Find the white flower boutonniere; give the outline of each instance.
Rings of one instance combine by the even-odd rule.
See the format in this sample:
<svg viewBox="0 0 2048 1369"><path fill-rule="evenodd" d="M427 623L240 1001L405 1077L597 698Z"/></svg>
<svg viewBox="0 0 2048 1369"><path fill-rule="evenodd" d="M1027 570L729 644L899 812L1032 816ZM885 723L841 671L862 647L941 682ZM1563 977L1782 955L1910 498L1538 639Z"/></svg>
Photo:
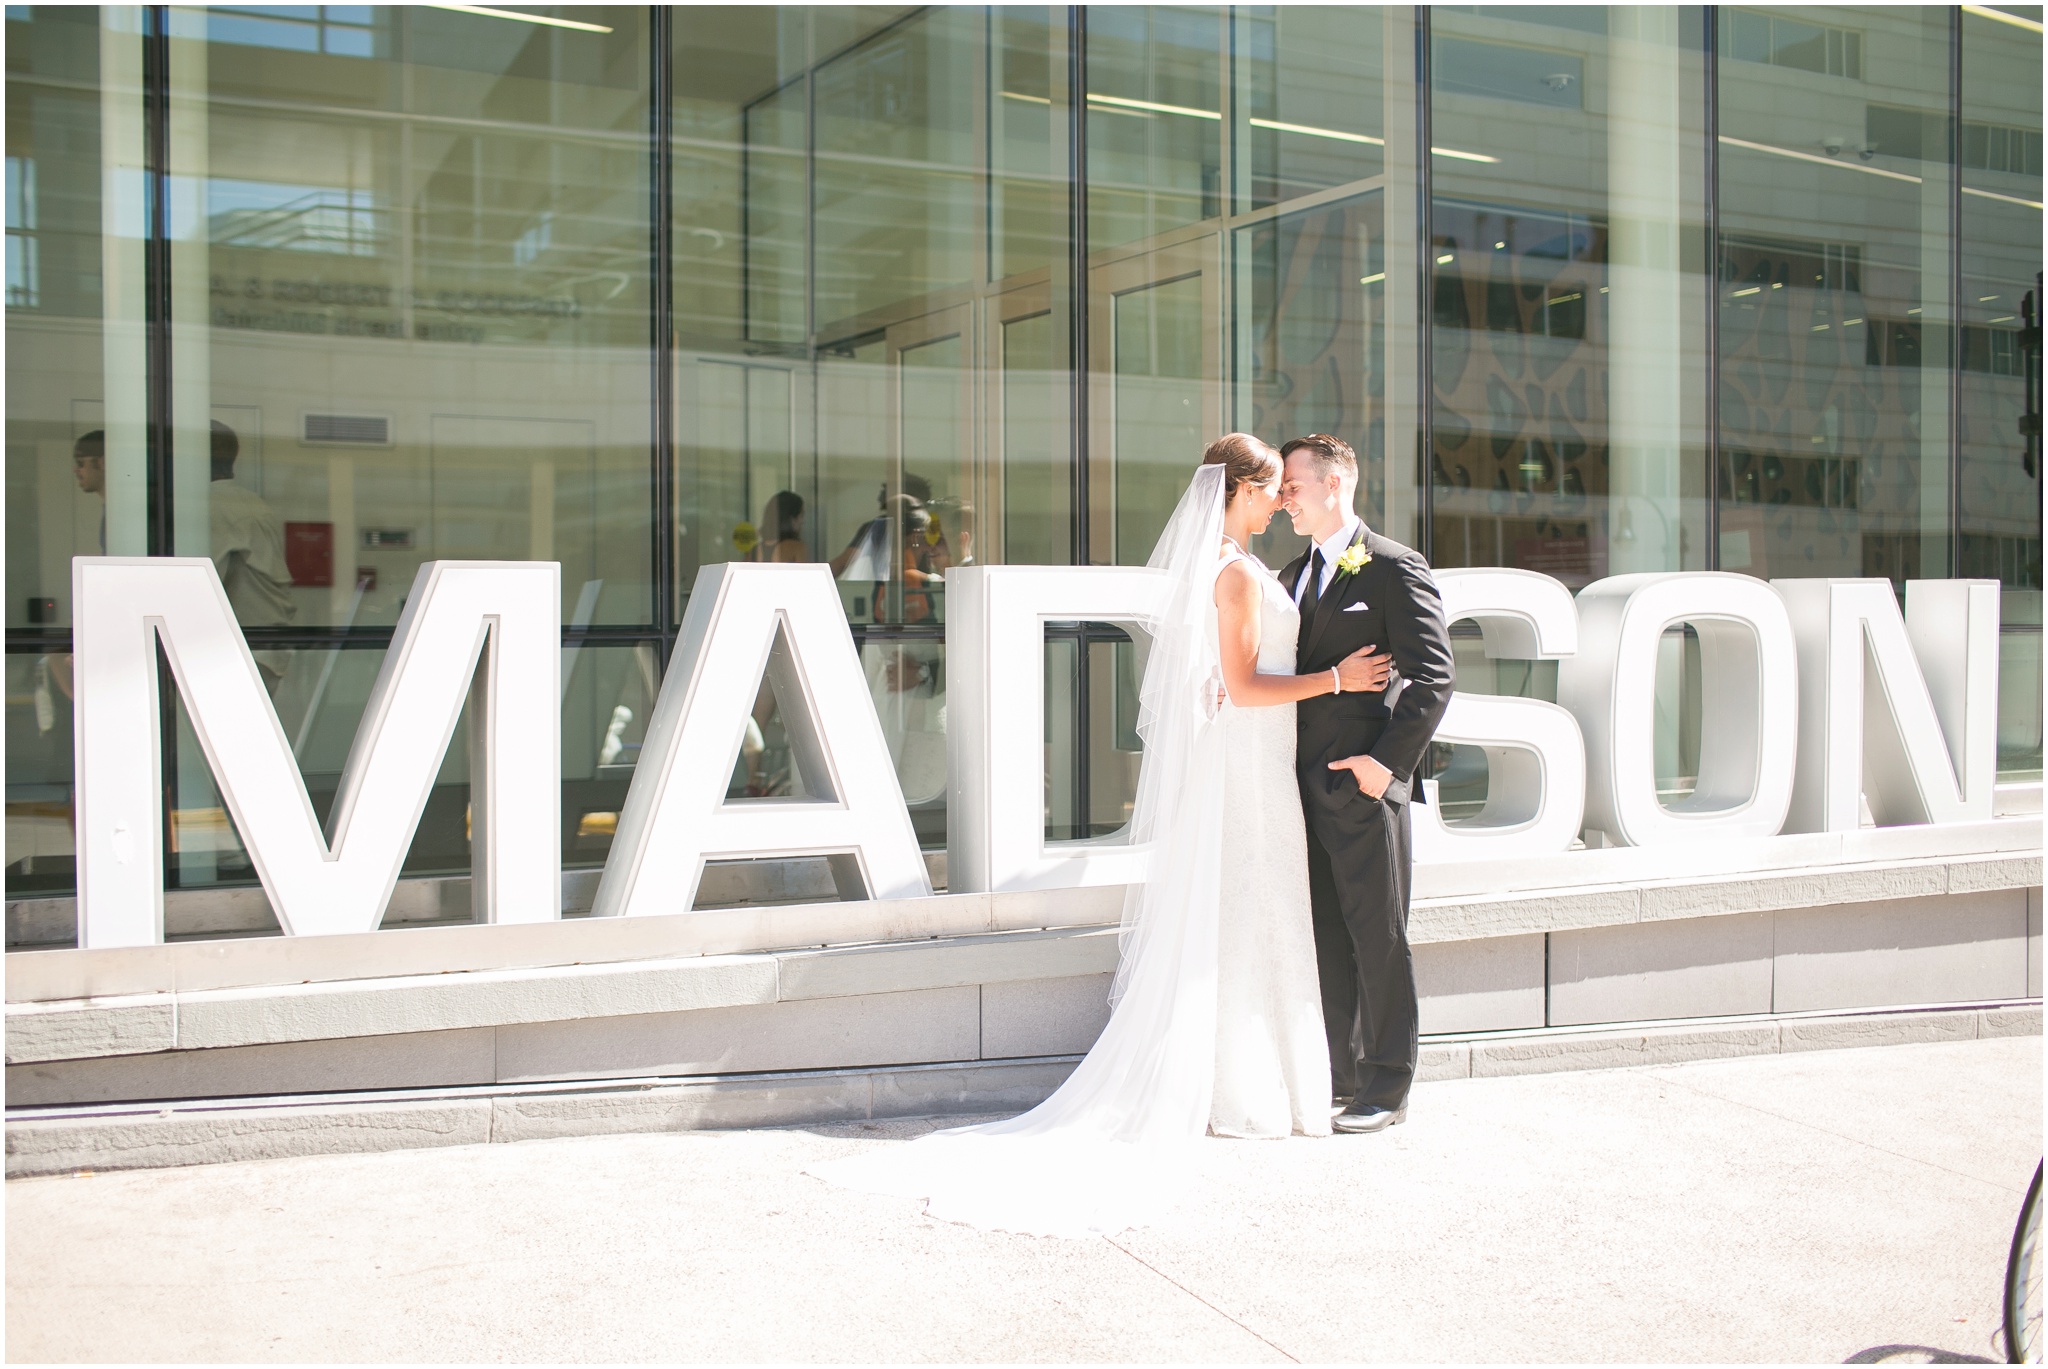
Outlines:
<svg viewBox="0 0 2048 1369"><path fill-rule="evenodd" d="M1336 559L1335 566L1336 573L1340 575L1352 575L1371 562L1372 558L1362 541L1349 547Z"/></svg>

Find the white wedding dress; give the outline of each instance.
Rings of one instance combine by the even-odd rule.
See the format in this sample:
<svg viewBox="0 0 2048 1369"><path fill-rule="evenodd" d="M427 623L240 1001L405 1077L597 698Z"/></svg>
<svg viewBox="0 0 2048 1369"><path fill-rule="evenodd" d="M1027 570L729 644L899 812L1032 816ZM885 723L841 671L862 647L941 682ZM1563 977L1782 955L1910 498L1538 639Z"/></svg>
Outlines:
<svg viewBox="0 0 2048 1369"><path fill-rule="evenodd" d="M1331 1079L1310 908L1304 820L1296 774L1295 704L1241 709L1226 703L1222 710L1225 811L1219 908L1218 1001L1216 1069L1210 1128L1217 1135L1244 1137L1329 1136ZM1255 572L1261 587L1259 674L1294 675L1300 612L1272 572L1254 558L1231 549L1223 562L1242 561Z"/></svg>
<svg viewBox="0 0 2048 1369"><path fill-rule="evenodd" d="M928 1215L981 1227L1044 1235L1111 1234L1152 1220L1190 1183L1195 1147L1208 1131L1251 1136L1328 1133L1329 1075L1314 958L1300 801L1293 777L1293 708L1242 709L1216 703L1221 682L1214 586L1222 564L1223 468L1199 467L1147 564L1168 574L1168 602L1145 626L1139 729L1145 746L1129 839L1150 852L1149 877L1127 890L1111 1017L1094 1046L1051 1098L1016 1118L947 1131L815 1166L808 1172L845 1187L924 1199ZM1296 618L1292 602L1261 566L1263 580L1261 670L1292 672Z"/></svg>

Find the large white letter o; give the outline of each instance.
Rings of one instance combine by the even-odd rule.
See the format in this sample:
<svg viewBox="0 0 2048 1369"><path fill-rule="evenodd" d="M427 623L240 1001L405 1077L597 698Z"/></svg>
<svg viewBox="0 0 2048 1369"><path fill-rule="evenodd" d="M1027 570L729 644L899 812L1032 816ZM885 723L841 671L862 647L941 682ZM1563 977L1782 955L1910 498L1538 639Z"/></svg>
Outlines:
<svg viewBox="0 0 2048 1369"><path fill-rule="evenodd" d="M1637 846L1774 836L1786 820L1797 770L1798 674L1795 639L1784 602L1766 582L1733 573L1635 573L1601 580L1579 592L1580 652L1560 662L1559 701L1578 718L1588 756L1586 823L1622 844ZM1658 799L1654 747L1657 646L1667 627L1689 623L1699 637L1703 672L1700 775L1693 794L1667 807Z"/></svg>

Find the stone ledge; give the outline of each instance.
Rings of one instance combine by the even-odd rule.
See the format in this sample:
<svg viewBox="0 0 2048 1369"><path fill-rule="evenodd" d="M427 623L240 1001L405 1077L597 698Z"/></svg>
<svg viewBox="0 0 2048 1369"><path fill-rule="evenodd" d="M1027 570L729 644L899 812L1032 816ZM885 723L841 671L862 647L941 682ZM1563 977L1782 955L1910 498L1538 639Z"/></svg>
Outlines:
<svg viewBox="0 0 2048 1369"><path fill-rule="evenodd" d="M924 941L932 938L1113 925L1120 919L1123 887L1102 887L996 895L968 894L885 901L734 908L630 918L578 918L535 924L402 927L334 936L245 938L91 950L68 948L9 952L4 960L9 1004L153 993L177 993L456 973L470 973Z"/></svg>
<svg viewBox="0 0 2048 1369"><path fill-rule="evenodd" d="M1900 899L2035 888L2041 881L2040 854L1911 855L1912 840L1901 838L1909 858L1848 864L1762 869L1734 874L1709 873L1690 877L1659 876L1625 884L1592 884L1565 889L1510 891L1482 896L1416 896L1408 935L1413 945L1807 908L1883 903Z"/></svg>
<svg viewBox="0 0 2048 1369"><path fill-rule="evenodd" d="M6 1062L11 1064L160 1052L176 1048L175 996L165 993L16 1006L10 1005L6 1014Z"/></svg>
<svg viewBox="0 0 2048 1369"><path fill-rule="evenodd" d="M1118 922L1124 896L1120 885L996 894L951 894L919 899L750 906L626 919L573 918L538 924L413 926L326 937L248 937L129 948L23 950L6 954L6 999L20 1003L495 971L857 946L1060 928L1102 928ZM1523 861L1418 867L1411 942L1464 941L1678 918L1865 902L1906 896L2032 888L2041 883L2039 818L1942 827L1910 827L1776 837L1703 850L1602 850Z"/></svg>
<svg viewBox="0 0 2048 1369"><path fill-rule="evenodd" d="M11 1065L150 1053L436 1032L850 997L1101 974L1115 970L1118 946L1114 928L1056 929L769 954L452 973L10 1005L6 1017L6 1062Z"/></svg>
<svg viewBox="0 0 2048 1369"><path fill-rule="evenodd" d="M772 956L736 956L351 981L288 987L205 991L177 995L177 1049L201 1049L279 1042L438 1031L529 1022L630 1015L776 1002L776 963ZM8 1050L13 1060L13 1024L10 1016Z"/></svg>
<svg viewBox="0 0 2048 1369"><path fill-rule="evenodd" d="M27 1124L9 1123L7 1130L7 1174L11 1176L99 1169L142 1169L322 1154L353 1153L487 1143L491 1138L492 1103L488 1098L426 1101L389 1100L370 1105L345 1103L323 1106L220 1109L119 1114Z"/></svg>
<svg viewBox="0 0 2048 1369"><path fill-rule="evenodd" d="M1070 1072L1077 1056L719 1077L609 1081L602 1085L502 1087L188 1103L16 1109L6 1115L8 1177L94 1169L124 1169L630 1132L820 1125L887 1117L988 1114L1020 1111L1047 1097ZM1613 1030L1557 1029L1423 1041L1419 1081L1606 1068L1659 1066L1787 1051L2040 1034L2043 1009L2038 1001L1862 1013L1809 1014Z"/></svg>
<svg viewBox="0 0 2048 1369"><path fill-rule="evenodd" d="M1040 933L1018 933L777 954L778 996L783 1000L850 996L952 986L1058 978L1115 972L1118 959L1117 928L1051 929Z"/></svg>

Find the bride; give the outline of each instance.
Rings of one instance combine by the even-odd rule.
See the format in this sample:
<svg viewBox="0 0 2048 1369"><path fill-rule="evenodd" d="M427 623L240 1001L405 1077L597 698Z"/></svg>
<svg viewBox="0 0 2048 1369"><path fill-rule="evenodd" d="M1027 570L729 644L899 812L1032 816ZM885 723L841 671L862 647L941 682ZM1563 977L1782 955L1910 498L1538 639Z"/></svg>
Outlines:
<svg viewBox="0 0 2048 1369"><path fill-rule="evenodd" d="M926 1199L929 1215L983 1227L1050 1235L1109 1234L1143 1222L1172 1198L1204 1133L1239 1138L1330 1134L1330 1076L1311 923L1304 823L1294 764L1294 703L1326 693L1382 689L1389 661L1368 646L1327 672L1293 675L1299 615L1290 595L1245 547L1280 507L1281 457L1256 437L1233 433L1211 444L1147 563L1170 581L1166 607L1151 621L1138 728L1145 747L1129 834L1151 851L1149 879L1127 891L1110 1020L1092 1049L1052 1097L1019 1117L935 1134L815 1167L811 1173L847 1187Z"/></svg>

